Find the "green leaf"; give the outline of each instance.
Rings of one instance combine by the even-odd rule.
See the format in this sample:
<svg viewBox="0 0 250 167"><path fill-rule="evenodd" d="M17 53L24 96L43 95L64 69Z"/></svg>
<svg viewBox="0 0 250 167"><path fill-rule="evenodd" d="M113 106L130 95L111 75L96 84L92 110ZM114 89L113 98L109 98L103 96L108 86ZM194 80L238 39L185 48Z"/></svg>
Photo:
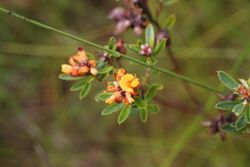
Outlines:
<svg viewBox="0 0 250 167"><path fill-rule="evenodd" d="M102 60L98 60L96 64L97 69L99 69L104 68L107 64L107 62L105 62Z"/></svg>
<svg viewBox="0 0 250 167"><path fill-rule="evenodd" d="M249 125L250 123L250 107L249 105L245 113L246 120Z"/></svg>
<svg viewBox="0 0 250 167"><path fill-rule="evenodd" d="M233 90L238 87L239 84L228 74L223 71L218 71L218 76L220 80L225 86L231 90Z"/></svg>
<svg viewBox="0 0 250 167"><path fill-rule="evenodd" d="M167 28L165 29L171 30L169 29L173 28L174 24L175 26L176 21L176 17L173 13L172 15L170 15L166 21L165 26L163 26Z"/></svg>
<svg viewBox="0 0 250 167"><path fill-rule="evenodd" d="M133 52L138 53L140 52L140 47L136 44L133 44L129 45L125 45L127 49Z"/></svg>
<svg viewBox="0 0 250 167"><path fill-rule="evenodd" d="M246 107L247 106L242 103L238 103L240 104L235 105L232 110L233 114L234 112L236 116L239 116L245 109Z"/></svg>
<svg viewBox="0 0 250 167"><path fill-rule="evenodd" d="M102 111L101 115L109 115L114 113L120 110L124 105L123 103L112 103L112 104L108 106Z"/></svg>
<svg viewBox="0 0 250 167"><path fill-rule="evenodd" d="M87 56L89 60L90 59L94 60L95 58L95 56L91 53L87 52Z"/></svg>
<svg viewBox="0 0 250 167"><path fill-rule="evenodd" d="M115 51L111 52L110 51L110 55L113 57L118 58L121 56L119 52Z"/></svg>
<svg viewBox="0 0 250 167"><path fill-rule="evenodd" d="M246 127L247 123L246 118L245 120L245 115L243 114L236 122L235 126L237 131L241 130Z"/></svg>
<svg viewBox="0 0 250 167"><path fill-rule="evenodd" d="M231 124L228 124L224 125L221 129L225 132L236 132L237 131L235 127Z"/></svg>
<svg viewBox="0 0 250 167"><path fill-rule="evenodd" d="M118 120L118 124L122 124L125 120L126 122L126 120L129 116L131 111L131 105L125 105L122 109L119 115Z"/></svg>
<svg viewBox="0 0 250 167"><path fill-rule="evenodd" d="M222 102L218 102L215 106L215 108L222 110L228 111L232 111L232 110L234 107L236 105L242 102L243 101L220 101Z"/></svg>
<svg viewBox="0 0 250 167"><path fill-rule="evenodd" d="M173 4L174 4L180 0L164 0L164 5L168 5L169 6Z"/></svg>
<svg viewBox="0 0 250 167"><path fill-rule="evenodd" d="M145 62L149 65L155 65L159 62L158 61L156 58L152 57L147 57L145 60Z"/></svg>
<svg viewBox="0 0 250 167"><path fill-rule="evenodd" d="M60 74L59 77L60 79L68 81L71 81L83 79L83 77L74 77L68 74Z"/></svg>
<svg viewBox="0 0 250 167"><path fill-rule="evenodd" d="M70 89L72 91L79 91L83 88L82 87L86 81L84 80L79 82L78 82L72 85Z"/></svg>
<svg viewBox="0 0 250 167"><path fill-rule="evenodd" d="M134 101L137 107L141 109L145 109L147 106L147 102L144 100L140 98L135 98L135 101Z"/></svg>
<svg viewBox="0 0 250 167"><path fill-rule="evenodd" d="M163 86L159 84L154 84L150 86L145 94L145 99L148 101L152 100L154 96L155 96L157 91L164 88L163 87Z"/></svg>
<svg viewBox="0 0 250 167"><path fill-rule="evenodd" d="M102 92L98 94L97 94L95 98L96 102L97 101L101 100L99 101L105 101L113 95L113 93L111 92L105 93L107 92Z"/></svg>
<svg viewBox="0 0 250 167"><path fill-rule="evenodd" d="M136 45L138 46L142 46L140 45L144 44L144 41L140 39L138 41L137 39Z"/></svg>
<svg viewBox="0 0 250 167"><path fill-rule="evenodd" d="M145 35L145 41L149 46L154 47L155 35L154 28L152 24L148 24L147 28L146 26Z"/></svg>
<svg viewBox="0 0 250 167"><path fill-rule="evenodd" d="M89 82L93 80L95 78L92 76L88 76L90 77L87 77L82 80L78 82L77 82L71 86L70 90L73 91L80 91L85 83L85 82Z"/></svg>
<svg viewBox="0 0 250 167"><path fill-rule="evenodd" d="M114 50L116 50L116 39L114 37L110 37L108 43L109 49Z"/></svg>
<svg viewBox="0 0 250 167"><path fill-rule="evenodd" d="M168 40L164 39L162 40L160 40L155 47L153 53L153 55L157 55L164 47L165 49L166 41Z"/></svg>
<svg viewBox="0 0 250 167"><path fill-rule="evenodd" d="M141 121L146 122L147 122L148 114L147 109L141 109L140 112L140 117Z"/></svg>
<svg viewBox="0 0 250 167"><path fill-rule="evenodd" d="M113 66L108 66L101 69L98 69L98 74L102 74L109 73L112 69L113 71Z"/></svg>
<svg viewBox="0 0 250 167"><path fill-rule="evenodd" d="M160 109L158 105L151 103L152 104L148 104L147 107L147 111L149 112L153 112L154 113L159 112Z"/></svg>
<svg viewBox="0 0 250 167"><path fill-rule="evenodd" d="M106 74L98 74L94 77L99 81L101 81L105 79L109 76L109 73L104 73Z"/></svg>
<svg viewBox="0 0 250 167"><path fill-rule="evenodd" d="M80 92L79 97L81 99L85 98L89 93L91 89L92 84L89 82L85 82L82 86L82 88Z"/></svg>

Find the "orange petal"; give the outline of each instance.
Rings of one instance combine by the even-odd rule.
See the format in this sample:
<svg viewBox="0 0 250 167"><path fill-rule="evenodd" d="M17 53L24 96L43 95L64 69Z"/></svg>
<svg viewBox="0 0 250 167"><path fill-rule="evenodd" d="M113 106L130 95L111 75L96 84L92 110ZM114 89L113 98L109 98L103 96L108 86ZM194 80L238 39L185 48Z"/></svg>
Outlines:
<svg viewBox="0 0 250 167"><path fill-rule="evenodd" d="M81 67L80 67L78 71L80 75L83 75L89 72L89 67L85 66Z"/></svg>
<svg viewBox="0 0 250 167"><path fill-rule="evenodd" d="M134 100L131 95L131 94L127 92L126 95L126 99L130 105L131 104L135 101Z"/></svg>
<svg viewBox="0 0 250 167"><path fill-rule="evenodd" d="M95 67L96 67L96 61L94 60L89 60L88 63L90 66Z"/></svg>
<svg viewBox="0 0 250 167"><path fill-rule="evenodd" d="M70 57L69 62L70 64L74 66L79 65L79 63L83 62L88 60L86 53L84 50L80 50L77 52L78 53Z"/></svg>
<svg viewBox="0 0 250 167"><path fill-rule="evenodd" d="M88 59L85 51L84 50L80 50L80 52L79 50L75 57L75 59L79 61L79 62L86 61Z"/></svg>
<svg viewBox="0 0 250 167"><path fill-rule="evenodd" d="M70 64L73 66L76 66L77 64L77 63L72 56L71 58L70 56L69 63Z"/></svg>
<svg viewBox="0 0 250 167"><path fill-rule="evenodd" d="M115 77L118 82L121 78L121 77L125 75L126 73L125 69L121 68L122 69L119 69L116 73Z"/></svg>

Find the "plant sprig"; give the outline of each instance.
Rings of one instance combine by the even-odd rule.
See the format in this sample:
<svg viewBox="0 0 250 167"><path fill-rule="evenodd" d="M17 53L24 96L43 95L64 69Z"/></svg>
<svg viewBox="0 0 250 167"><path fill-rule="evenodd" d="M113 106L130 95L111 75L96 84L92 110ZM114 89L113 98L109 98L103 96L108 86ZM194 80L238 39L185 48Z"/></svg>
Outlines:
<svg viewBox="0 0 250 167"><path fill-rule="evenodd" d="M57 29L53 27L34 20L28 18L19 14L6 9L0 6L0 12L13 16L26 22L44 29L49 30L47 31L52 31L63 36L67 37L86 44L97 48L103 50L104 50L115 55L119 55L123 57L128 60L133 61L133 62L155 70L167 75L171 76L190 83L197 86L210 91L215 92L221 92L221 91L207 85L201 83L185 76L181 75L163 68L158 67L150 65L137 59L110 49L108 48L106 48L93 42L87 40L68 33Z"/></svg>

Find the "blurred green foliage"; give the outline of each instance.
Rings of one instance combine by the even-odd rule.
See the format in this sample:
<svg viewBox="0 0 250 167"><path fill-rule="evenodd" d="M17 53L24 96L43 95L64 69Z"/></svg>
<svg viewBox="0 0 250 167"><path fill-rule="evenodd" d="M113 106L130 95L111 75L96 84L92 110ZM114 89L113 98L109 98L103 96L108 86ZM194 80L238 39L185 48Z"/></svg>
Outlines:
<svg viewBox="0 0 250 167"><path fill-rule="evenodd" d="M81 44L71 40L29 25L19 20L0 14L0 115L0 166L6 167L17 166L21 167L38 166L84 166L88 167L133 166L140 167L163 166L191 167L196 166L226 167L231 166L243 167L248 166L248 159L250 152L249 135L227 135L227 140L223 143L218 136L211 136L206 128L201 125L202 121L217 115L214 105L217 100L212 93L199 88L193 87L195 94L204 106L204 113L199 113L183 89L180 81L175 79L166 77L159 74L151 78L164 84L165 89L160 92L160 97L165 101L157 101L161 107L160 112L150 116L147 124L141 123L138 116L129 119L124 125L117 125L115 117L101 117L101 111L104 104L95 102L94 96L97 91L103 89L105 85L93 85L95 88L85 100L79 101L77 93L70 92L70 83L59 80L57 76L60 72L60 65L68 59ZM165 9L159 20L163 25L171 14L176 14L176 24L171 32L174 51L184 70L184 74L215 87L220 85L216 75L216 70L230 71L241 55L250 53L244 51L249 47L250 3L246 0L213 0L209 1L199 0L186 1L181 0ZM114 24L106 18L111 9L122 2L100 0L52 0L0 0L0 4L31 18L44 22L66 31L95 42L104 44L112 34ZM249 78L249 55L237 69L234 78ZM159 62L162 67L172 69L171 64L163 51ZM134 43L138 38L130 31L122 35L127 43ZM129 71L140 75L145 71L144 67L139 67L132 65ZM155 12L156 5L155 0L149 0L151 11ZM88 48L89 51L96 52L93 48ZM211 104L211 96L215 99Z"/></svg>

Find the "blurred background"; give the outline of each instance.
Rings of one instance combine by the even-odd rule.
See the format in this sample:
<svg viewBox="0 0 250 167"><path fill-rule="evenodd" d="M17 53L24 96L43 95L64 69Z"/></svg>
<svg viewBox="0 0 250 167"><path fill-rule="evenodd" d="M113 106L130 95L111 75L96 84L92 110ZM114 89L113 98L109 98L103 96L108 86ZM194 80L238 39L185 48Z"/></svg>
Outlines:
<svg viewBox="0 0 250 167"><path fill-rule="evenodd" d="M68 57L75 53L78 47L82 47L95 54L97 49L85 46L78 42L72 40L33 26L15 18L0 13L0 166L5 167L41 167L66 167L70 166L79 167L156 167L160 166L189 167L199 166L214 167L244 167L249 166L250 143L248 135L226 135L226 141L222 141L219 135L212 136L207 127L202 126L202 122L217 117L220 113L213 107L218 98L214 93L198 87L190 86L202 105L199 109L194 105L183 88L182 81L160 74L150 80L164 84L165 89L159 93L157 102L161 108L160 113L151 114L147 123L142 123L137 116L131 117L122 125L118 125L116 121L117 115L102 117L100 113L106 104L95 102L94 97L97 92L105 88L105 85L96 84L90 95L84 100L78 100L78 94L69 91L71 83L59 80L60 65L68 60ZM164 7L164 11L159 19L162 24L170 14L176 14L177 20L176 24L171 31L173 50L183 70L183 74L208 85L219 88L219 82L216 75L216 70L224 70L238 78L249 78L249 71L250 7L249 0L194 0L190 1L180 0L173 5ZM112 34L115 24L106 17L115 6L123 5L121 1L107 0L0 0L0 5L31 18L48 24L81 37L104 45ZM164 51L159 56L160 66L169 69L174 69ZM131 30L120 36L128 43L133 43L139 38ZM129 71L133 73L145 72L145 68L131 65ZM155 0L149 0L149 5L153 15L157 4Z"/></svg>

